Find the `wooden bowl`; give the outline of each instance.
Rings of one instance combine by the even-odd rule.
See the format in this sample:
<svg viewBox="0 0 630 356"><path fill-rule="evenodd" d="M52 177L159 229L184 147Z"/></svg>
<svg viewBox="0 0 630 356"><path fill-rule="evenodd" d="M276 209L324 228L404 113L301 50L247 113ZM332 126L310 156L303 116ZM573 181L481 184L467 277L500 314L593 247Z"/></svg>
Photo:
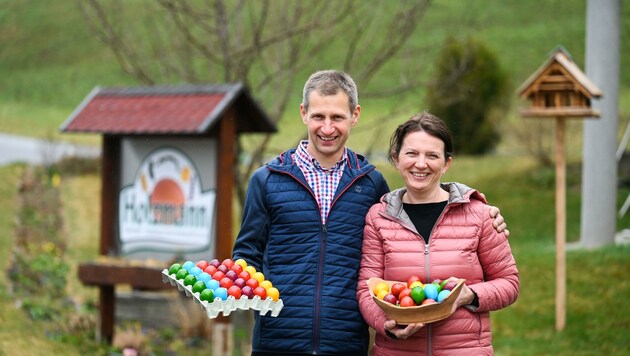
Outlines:
<svg viewBox="0 0 630 356"><path fill-rule="evenodd" d="M399 281L389 281L374 277L367 280L369 291L377 305L382 309L390 320L395 320L398 324L405 325L413 323L430 323L442 320L448 317L455 311L454 307L454 303L462 289L465 279L460 279L457 285L452 289L450 294L445 299L438 303L409 307L402 307L394 305L379 299L374 296L373 291L374 286L380 282L385 282L391 286Z"/></svg>

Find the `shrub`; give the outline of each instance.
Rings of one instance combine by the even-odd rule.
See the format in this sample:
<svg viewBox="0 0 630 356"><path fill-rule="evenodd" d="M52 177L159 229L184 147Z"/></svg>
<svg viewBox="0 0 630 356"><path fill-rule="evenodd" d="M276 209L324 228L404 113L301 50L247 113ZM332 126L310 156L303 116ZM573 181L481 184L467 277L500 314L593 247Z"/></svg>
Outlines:
<svg viewBox="0 0 630 356"><path fill-rule="evenodd" d="M435 76L430 82L428 87L427 100L431 113L443 119L452 131L453 139L457 152L467 154L482 154L490 151L499 143L496 115L500 114L508 102L508 83L507 74L501 68L496 55L482 43L469 37L462 41L452 38L448 39L439 57Z"/></svg>
<svg viewBox="0 0 630 356"><path fill-rule="evenodd" d="M29 167L24 171L19 188L19 205L14 236L14 243L7 273L13 295L21 301L21 305L33 319L56 319L64 307L63 302L65 295L66 277L70 268L63 258L65 247L62 231L62 222L60 200L60 195L57 185L58 175L50 176L44 167L33 168Z"/></svg>
<svg viewBox="0 0 630 356"><path fill-rule="evenodd" d="M73 156L64 157L60 160L54 165L55 170L59 171L65 176L74 176L90 174L100 174L100 166L101 162L100 158L85 157Z"/></svg>

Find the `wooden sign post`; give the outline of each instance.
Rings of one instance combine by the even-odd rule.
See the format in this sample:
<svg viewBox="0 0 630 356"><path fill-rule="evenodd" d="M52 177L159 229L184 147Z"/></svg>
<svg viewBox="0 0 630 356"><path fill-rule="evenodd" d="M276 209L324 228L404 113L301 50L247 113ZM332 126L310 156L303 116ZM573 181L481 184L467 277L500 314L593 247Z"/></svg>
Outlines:
<svg viewBox="0 0 630 356"><path fill-rule="evenodd" d="M530 100L532 106L521 111L522 117L555 117L556 121L556 274L556 296L555 300L556 308L556 330L560 331L564 329L566 322L566 259L565 252L566 230L566 181L565 136L565 119L570 118L579 118L598 117L599 113L591 107L591 99L600 97L602 93L585 75L573 61L567 51L563 47L558 47L544 64L523 84L519 90L520 97Z"/></svg>
<svg viewBox="0 0 630 356"><path fill-rule="evenodd" d="M162 281L161 270L173 261L230 258L233 244L232 223L232 205L237 136L244 133L275 132L276 127L242 83L139 87L135 88L95 88L61 127L63 133L98 133L103 135L102 157L101 222L99 254L107 260L80 264L78 274L82 283L99 288L99 328L101 340L111 343L114 335L116 294L115 286L128 283L135 290L173 289ZM220 317L216 319L218 337L213 344L220 346L214 354L231 353L230 317ZM158 266L146 265L151 260L160 261Z"/></svg>

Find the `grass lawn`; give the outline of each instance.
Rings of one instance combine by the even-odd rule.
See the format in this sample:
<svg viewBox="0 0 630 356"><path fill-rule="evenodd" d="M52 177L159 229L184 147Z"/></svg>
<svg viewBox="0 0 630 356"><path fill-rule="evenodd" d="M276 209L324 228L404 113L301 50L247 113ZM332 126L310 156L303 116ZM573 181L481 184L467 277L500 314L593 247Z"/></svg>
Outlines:
<svg viewBox="0 0 630 356"><path fill-rule="evenodd" d="M575 355L630 354L630 339L626 338L630 330L630 302L622 296L630 295L630 246L610 246L594 250L568 250L567 255L567 296L566 329L561 332L555 331L555 241L554 198L553 185L539 179L533 164L526 159L490 156L482 158L462 158L454 163L448 179L466 182L484 192L490 201L501 208L511 231L510 241L521 274L521 293L519 299L513 306L492 315L495 351L497 355ZM69 290L72 296L83 302L96 299L95 289L82 287L76 276L76 263L95 257L97 249L99 207L94 200L99 190L99 177L94 175L62 179L63 205L68 246L66 256L73 267L69 276ZM16 308L7 290L7 281L4 273L0 278L0 349L7 354L22 353L32 355L59 353L66 355L81 354L80 350L69 344L46 337L50 325L29 320L24 313ZM0 199L5 202L4 213L0 218L0 234L11 236L15 211L16 185L22 168L18 166L0 168L0 179L7 184L0 185ZM568 215L568 241L579 240L579 188L569 185L567 201ZM11 238L0 239L0 258L6 263L2 266L5 271L11 246ZM381 166L392 187L400 186L401 182L391 167ZM628 224L628 218L620 219L620 224ZM625 197L626 191L620 191L620 200ZM207 350L189 350L201 354Z"/></svg>

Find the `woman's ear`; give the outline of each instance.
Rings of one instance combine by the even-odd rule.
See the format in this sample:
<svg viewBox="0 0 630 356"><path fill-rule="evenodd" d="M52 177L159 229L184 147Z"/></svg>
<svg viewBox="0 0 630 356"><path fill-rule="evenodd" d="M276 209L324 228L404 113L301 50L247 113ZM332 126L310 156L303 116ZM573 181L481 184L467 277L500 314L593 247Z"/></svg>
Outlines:
<svg viewBox="0 0 630 356"><path fill-rule="evenodd" d="M397 170L399 167L399 161L397 155L396 156L394 152L392 152L392 160L394 164L394 166Z"/></svg>
<svg viewBox="0 0 630 356"><path fill-rule="evenodd" d="M449 156L447 159L445 166L442 171L442 174L446 174L446 173L450 167L452 162L452 156Z"/></svg>

